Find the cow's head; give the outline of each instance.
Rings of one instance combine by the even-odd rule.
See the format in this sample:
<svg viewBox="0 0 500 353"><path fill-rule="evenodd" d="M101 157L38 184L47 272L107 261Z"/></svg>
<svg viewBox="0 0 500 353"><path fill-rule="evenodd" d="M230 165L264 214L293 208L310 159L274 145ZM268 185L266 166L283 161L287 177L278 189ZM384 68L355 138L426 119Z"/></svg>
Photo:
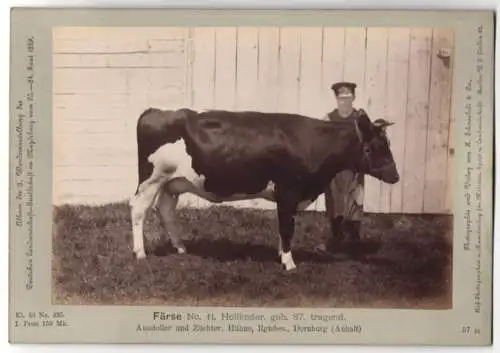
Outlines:
<svg viewBox="0 0 500 353"><path fill-rule="evenodd" d="M383 119L377 119L372 122L366 113L361 109L355 122L357 133L362 145L362 156L361 171L366 174L370 175L386 183L393 184L397 183L400 178L390 147L390 143L387 137L386 132L387 127L394 124Z"/></svg>

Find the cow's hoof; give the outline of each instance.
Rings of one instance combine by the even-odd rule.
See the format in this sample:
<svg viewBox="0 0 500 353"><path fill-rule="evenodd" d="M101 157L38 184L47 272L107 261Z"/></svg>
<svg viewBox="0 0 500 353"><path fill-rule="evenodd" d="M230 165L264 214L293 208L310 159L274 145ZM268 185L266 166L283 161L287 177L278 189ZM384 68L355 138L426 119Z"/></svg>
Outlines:
<svg viewBox="0 0 500 353"><path fill-rule="evenodd" d="M281 259L282 264L285 266L286 271L290 271L296 268L296 266L293 260L291 252L286 252L288 253L282 252Z"/></svg>
<svg viewBox="0 0 500 353"><path fill-rule="evenodd" d="M146 254L144 250L137 250L139 251L134 251L136 256L136 259L139 260L144 259L146 258Z"/></svg>
<svg viewBox="0 0 500 353"><path fill-rule="evenodd" d="M287 272L290 272L296 270L296 268L297 268L295 264L283 264L284 267Z"/></svg>
<svg viewBox="0 0 500 353"><path fill-rule="evenodd" d="M316 246L316 250L322 252L327 252L327 246L324 244L320 244Z"/></svg>

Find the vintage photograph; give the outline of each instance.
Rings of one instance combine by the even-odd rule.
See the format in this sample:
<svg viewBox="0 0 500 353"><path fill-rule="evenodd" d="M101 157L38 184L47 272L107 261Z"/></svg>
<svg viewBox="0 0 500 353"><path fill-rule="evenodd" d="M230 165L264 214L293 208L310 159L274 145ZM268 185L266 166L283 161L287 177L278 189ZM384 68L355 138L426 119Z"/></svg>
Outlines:
<svg viewBox="0 0 500 353"><path fill-rule="evenodd" d="M52 100L53 166L52 303L78 305L166 305L173 306L432 309L445 311L453 307L452 292L454 113L452 107L455 37L454 28L442 27L120 27L71 27L52 28Z"/></svg>

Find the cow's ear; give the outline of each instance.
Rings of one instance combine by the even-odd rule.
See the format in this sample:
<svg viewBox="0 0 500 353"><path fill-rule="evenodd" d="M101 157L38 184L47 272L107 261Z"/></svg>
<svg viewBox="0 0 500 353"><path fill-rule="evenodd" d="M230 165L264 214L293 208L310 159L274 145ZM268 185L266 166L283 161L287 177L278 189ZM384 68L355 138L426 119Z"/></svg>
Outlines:
<svg viewBox="0 0 500 353"><path fill-rule="evenodd" d="M357 120L358 126L362 134L365 139L369 139L372 134L373 134L372 129L372 123L370 119L366 113L363 109L359 109L358 111Z"/></svg>

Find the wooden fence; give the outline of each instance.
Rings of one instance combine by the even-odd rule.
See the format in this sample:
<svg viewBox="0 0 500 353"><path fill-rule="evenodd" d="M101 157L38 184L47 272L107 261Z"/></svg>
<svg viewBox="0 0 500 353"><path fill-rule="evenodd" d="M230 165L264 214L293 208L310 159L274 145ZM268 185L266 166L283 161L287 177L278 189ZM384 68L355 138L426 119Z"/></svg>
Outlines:
<svg viewBox="0 0 500 353"><path fill-rule="evenodd" d="M73 28L55 28L53 38L54 185L54 203L107 203L126 199L135 191L137 179L137 163L135 125L139 114L148 107L177 108L186 106L196 109L220 108L224 109L296 112L320 118L335 107L335 100L330 87L334 81L347 80L358 83L355 105L366 110L373 117L383 117L396 122L389 132L393 152L402 177L398 184L391 186L366 176L365 209L370 212L451 213L452 203L451 195L453 144L453 117L451 106L454 37L452 30L444 28L369 28L273 27L125 28ZM184 195L180 202L185 205L203 206L208 204L194 196ZM257 200L232 203L237 206L274 207L269 202ZM310 209L324 210L324 201L322 196Z"/></svg>

